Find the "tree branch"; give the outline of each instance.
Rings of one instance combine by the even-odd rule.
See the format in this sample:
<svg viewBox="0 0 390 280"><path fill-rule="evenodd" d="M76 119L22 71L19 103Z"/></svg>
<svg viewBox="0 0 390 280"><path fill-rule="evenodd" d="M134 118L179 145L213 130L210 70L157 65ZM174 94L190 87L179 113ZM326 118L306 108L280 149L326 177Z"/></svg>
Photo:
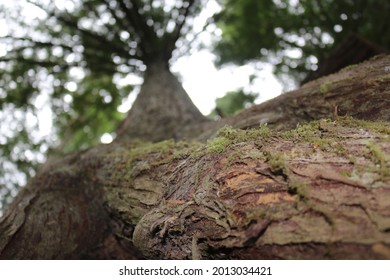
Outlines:
<svg viewBox="0 0 390 280"><path fill-rule="evenodd" d="M19 56L15 57L12 57L0 58L1 63L2 62L21 62L32 65L37 66L48 67L52 67L57 66L64 70L74 66L81 66L77 63L71 63L73 64L65 63L60 63L51 61L43 60L38 60L30 58L26 58Z"/></svg>
<svg viewBox="0 0 390 280"><path fill-rule="evenodd" d="M176 47L175 45L178 39L180 38L182 29L186 22L187 18L190 13L191 8L193 5L195 1L193 0L186 0L188 1L183 1L183 6L180 10L179 15L183 17L182 21L181 22L177 22L175 28L170 35L170 36L166 35L164 39L164 44L166 52L165 51L166 56L170 57L175 49ZM184 5L184 3L187 3L187 6Z"/></svg>
<svg viewBox="0 0 390 280"><path fill-rule="evenodd" d="M95 44L96 49L100 49L104 46L109 46L109 49L114 51L118 55L123 57L129 59L133 58L138 60L142 60L142 58L136 54L130 54L130 49L123 42L118 39L120 43L120 46L117 45L118 41L109 41L106 37L99 34L90 30L87 30L78 26L77 19L74 19L68 12L66 14L68 18L64 17L63 15L59 15L54 12L56 11L48 11L42 6L36 3L28 1L29 3L33 4L46 12L48 16L56 18L59 21L76 31L80 32L86 36L94 40L96 45Z"/></svg>
<svg viewBox="0 0 390 280"><path fill-rule="evenodd" d="M200 34L201 34L206 31L206 28L212 23L214 23L214 21L213 17L209 17L211 18L208 18L205 24L200 31L194 34L192 40L185 40L184 44L183 45L179 50L178 48L179 54L178 56L180 57L180 56L188 53L193 43L199 38Z"/></svg>
<svg viewBox="0 0 390 280"><path fill-rule="evenodd" d="M26 37L20 38L22 37L15 37L8 35L6 36L4 36L0 37L0 41L2 39L10 39L20 41L24 41L32 43L33 45L29 46L32 47L38 46L43 47L60 47L66 49L70 51L73 51L72 47L64 44L55 43L52 41L42 42L44 41L38 41L31 38Z"/></svg>
<svg viewBox="0 0 390 280"><path fill-rule="evenodd" d="M335 24L331 17L327 12L324 7L322 2L319 0L315 0L315 2L319 8L320 12L317 16L320 17L322 15L324 16L328 24L328 25L333 27ZM331 35L332 34L332 30L328 30L328 33L329 31ZM324 26L326 26L325 24Z"/></svg>
<svg viewBox="0 0 390 280"><path fill-rule="evenodd" d="M126 18L132 26L135 32L140 38L140 42L138 42L143 54L142 57L143 60L147 59L147 56L150 56L152 52L156 45L157 37L154 31L151 27L147 25L145 20L139 12L139 8L136 1L134 0L127 4L126 4L124 0L118 0L121 10L126 14ZM131 4L131 7L126 6Z"/></svg>
<svg viewBox="0 0 390 280"><path fill-rule="evenodd" d="M106 6L110 13L115 19L116 21L124 31L126 31L132 34L133 35L137 35L135 32L134 28L128 21L127 23L129 24L125 24L124 20L126 19L124 18L120 18L117 14L115 10L110 7L110 0L103 0L106 5ZM117 1L116 3L118 3Z"/></svg>

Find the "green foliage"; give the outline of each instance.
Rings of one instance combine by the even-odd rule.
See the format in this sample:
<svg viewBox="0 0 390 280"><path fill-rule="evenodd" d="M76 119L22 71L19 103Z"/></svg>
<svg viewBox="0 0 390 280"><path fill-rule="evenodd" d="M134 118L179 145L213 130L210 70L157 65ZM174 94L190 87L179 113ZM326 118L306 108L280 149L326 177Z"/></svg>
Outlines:
<svg viewBox="0 0 390 280"><path fill-rule="evenodd" d="M58 132L59 136L62 141L63 152L68 153L97 144L101 135L107 132L113 132L117 129L118 124L123 118L123 114L117 111L118 107L131 88L119 88L114 84L111 76L99 74L97 75L92 73L85 77L79 82L79 86L77 91L72 93L68 111L63 111L55 120L55 127L64 127L64 130Z"/></svg>
<svg viewBox="0 0 390 280"><path fill-rule="evenodd" d="M222 31L222 40L217 43L216 49L220 56L220 64L230 62L242 64L254 59L260 59L270 62L275 65L277 74L287 73L294 76L298 79L302 78L308 70L315 70L318 62L328 54L331 47L341 42L346 36L352 32L362 36L375 43L386 48L390 48L390 21L385 20L390 9L390 2L386 0L333 0L321 1L303 0L299 1L283 0L220 0L223 10L214 18Z"/></svg>
<svg viewBox="0 0 390 280"><path fill-rule="evenodd" d="M228 92L225 96L216 99L216 108L211 112L210 117L214 117L218 114L225 116L233 115L243 109L254 103L258 95L253 93L246 93L241 90L233 92Z"/></svg>

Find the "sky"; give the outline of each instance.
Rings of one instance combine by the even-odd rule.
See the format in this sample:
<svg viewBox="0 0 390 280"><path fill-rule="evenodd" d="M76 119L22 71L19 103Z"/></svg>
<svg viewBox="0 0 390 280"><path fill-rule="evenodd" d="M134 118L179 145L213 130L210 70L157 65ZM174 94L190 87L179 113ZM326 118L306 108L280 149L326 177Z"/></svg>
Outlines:
<svg viewBox="0 0 390 280"><path fill-rule="evenodd" d="M279 95L283 88L272 73L272 66L268 64L260 65L263 69L259 71L250 65L242 66L229 66L221 69L217 69L214 64L215 57L209 50L202 50L189 57L182 57L176 63L172 65L172 71L178 73L182 78L182 82L183 86L188 93L195 104L199 108L202 113L207 115L215 106L215 99L219 97L223 97L227 92L236 90L240 88L244 88L250 90L248 86L250 82L249 79L251 75L256 74L257 77L252 85L252 89L260 94L256 102L259 103Z"/></svg>
<svg viewBox="0 0 390 280"><path fill-rule="evenodd" d="M183 86L188 93L195 104L203 114L207 115L215 106L215 98L222 97L228 92L243 88L248 91L252 90L260 94L256 103L259 103L279 95L283 88L272 73L272 66L269 64L263 64L240 66L230 66L217 69L214 64L216 57L209 49L203 49L195 52L190 56L181 57L173 64L171 69L174 73L178 73L181 78ZM220 10L219 5L213 0L209 0L205 8L195 20L193 26L194 32L200 32L199 39L204 46L211 47L214 38L207 32L201 32L207 19ZM252 75L257 75L251 88L247 87L250 83L249 78Z"/></svg>

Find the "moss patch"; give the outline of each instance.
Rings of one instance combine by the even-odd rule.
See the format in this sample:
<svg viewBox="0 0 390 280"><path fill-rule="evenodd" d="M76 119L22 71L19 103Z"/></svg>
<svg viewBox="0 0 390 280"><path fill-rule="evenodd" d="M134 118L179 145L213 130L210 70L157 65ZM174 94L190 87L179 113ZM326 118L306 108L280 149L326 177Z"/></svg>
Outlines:
<svg viewBox="0 0 390 280"><path fill-rule="evenodd" d="M260 138L267 138L271 134L269 128L265 125L263 125L256 129L243 130L241 129L235 129L230 126L226 126L220 129L217 133L216 137L207 141L206 147L201 147L193 151L193 156L201 156L207 153L220 153L224 152L229 145L237 144L246 142Z"/></svg>
<svg viewBox="0 0 390 280"><path fill-rule="evenodd" d="M289 174L289 170L287 166L285 157L284 153L277 153L265 152L266 156L266 160L268 164L269 164L271 169L274 174L281 175L285 177L287 177Z"/></svg>
<svg viewBox="0 0 390 280"><path fill-rule="evenodd" d="M385 154L378 145L377 146L374 142L370 142L368 145L368 147L373 155L375 160L378 165L379 163L380 170L380 174L382 178L384 178L390 175L389 169L387 165L387 163L388 159L387 159Z"/></svg>
<svg viewBox="0 0 390 280"><path fill-rule="evenodd" d="M324 82L324 83L320 85L320 93L324 94L328 92L330 88L330 85L333 83L329 82Z"/></svg>
<svg viewBox="0 0 390 280"><path fill-rule="evenodd" d="M343 126L347 126L353 128L361 128L369 130L378 133L390 135L390 126L388 122L378 122L380 121L375 122L367 121L363 120L355 119L351 117L342 117L337 119L337 123Z"/></svg>
<svg viewBox="0 0 390 280"><path fill-rule="evenodd" d="M227 138L223 137L217 137L207 142L207 145L206 149L208 153L222 153L225 149L232 141Z"/></svg>

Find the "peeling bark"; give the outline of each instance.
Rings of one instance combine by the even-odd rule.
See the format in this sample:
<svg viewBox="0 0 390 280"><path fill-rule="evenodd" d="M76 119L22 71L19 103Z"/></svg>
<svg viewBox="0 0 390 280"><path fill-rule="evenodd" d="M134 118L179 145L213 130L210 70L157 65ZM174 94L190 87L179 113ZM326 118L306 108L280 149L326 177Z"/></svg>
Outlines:
<svg viewBox="0 0 390 280"><path fill-rule="evenodd" d="M245 111L236 116L217 123L200 124L179 132L190 138L204 138L215 134L207 143L169 140L152 144L138 142L118 141L109 145L101 145L47 164L19 195L0 221L0 259L66 259L70 258L129 259L143 258L158 259L390 259L390 177L389 76L390 56L376 59L306 85L301 89ZM216 132L219 127L228 124L238 128L256 127L265 122L269 125L250 130L243 130L226 127ZM368 122L341 116L347 113L353 117L378 121ZM323 117L334 119L314 121L306 125L301 123Z"/></svg>

